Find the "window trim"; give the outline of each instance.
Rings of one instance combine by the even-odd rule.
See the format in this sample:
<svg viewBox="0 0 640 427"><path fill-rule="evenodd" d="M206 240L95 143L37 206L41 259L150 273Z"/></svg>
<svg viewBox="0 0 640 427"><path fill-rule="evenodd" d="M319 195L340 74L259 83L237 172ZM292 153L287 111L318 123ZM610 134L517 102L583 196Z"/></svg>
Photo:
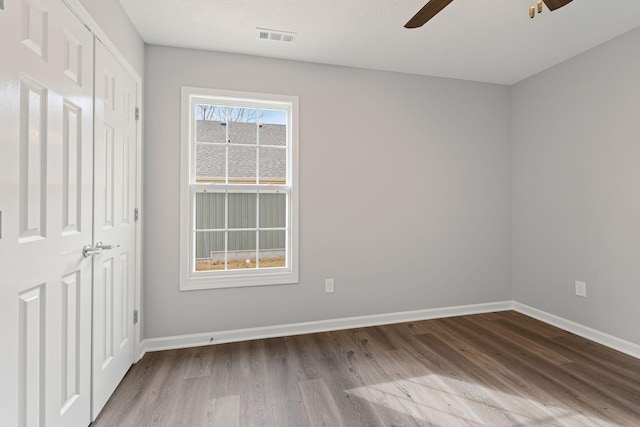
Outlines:
<svg viewBox="0 0 640 427"><path fill-rule="evenodd" d="M298 155L299 148L298 115L298 96L246 92L182 86L181 91L180 187L180 274L179 291L273 285L298 283L299 238L298 215L299 210ZM287 181L291 182L288 211L289 221L288 251L289 261L288 267L251 270L230 270L209 274L191 271L193 210L192 193L207 184L192 183L194 163L192 159L192 136L195 129L192 105L207 99L211 102L239 102L264 108L264 103L275 105L280 104L287 107L290 112L288 126L290 135L289 160L290 164L287 168ZM247 188L242 185L233 185L240 191ZM259 185L266 190L272 189L270 185Z"/></svg>

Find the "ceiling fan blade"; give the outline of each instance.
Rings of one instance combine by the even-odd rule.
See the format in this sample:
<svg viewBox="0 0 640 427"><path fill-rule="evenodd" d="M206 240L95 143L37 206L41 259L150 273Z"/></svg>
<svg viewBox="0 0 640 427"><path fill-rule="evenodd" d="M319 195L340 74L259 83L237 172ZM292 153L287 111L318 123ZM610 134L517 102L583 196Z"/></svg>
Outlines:
<svg viewBox="0 0 640 427"><path fill-rule="evenodd" d="M573 0L543 0L545 4L550 11L553 11L562 7L570 3Z"/></svg>
<svg viewBox="0 0 640 427"><path fill-rule="evenodd" d="M437 14L449 4L454 0L430 0L414 17L405 24L404 28L417 28L423 25Z"/></svg>

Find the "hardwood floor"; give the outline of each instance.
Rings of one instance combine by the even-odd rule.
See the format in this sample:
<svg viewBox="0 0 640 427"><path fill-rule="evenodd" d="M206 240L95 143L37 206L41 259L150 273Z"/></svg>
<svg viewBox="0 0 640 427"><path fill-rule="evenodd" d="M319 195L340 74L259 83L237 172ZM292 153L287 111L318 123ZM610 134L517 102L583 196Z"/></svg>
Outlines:
<svg viewBox="0 0 640 427"><path fill-rule="evenodd" d="M96 421L93 426L350 426L447 426L470 425L499 426L604 426L609 425L640 426L640 361L515 312L510 311L375 327L149 353L131 369Z"/></svg>

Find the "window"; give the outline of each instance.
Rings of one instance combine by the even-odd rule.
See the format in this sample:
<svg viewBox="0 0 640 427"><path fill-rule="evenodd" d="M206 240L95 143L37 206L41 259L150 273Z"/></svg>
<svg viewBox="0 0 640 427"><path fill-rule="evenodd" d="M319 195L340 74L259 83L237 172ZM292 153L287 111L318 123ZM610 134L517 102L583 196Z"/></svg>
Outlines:
<svg viewBox="0 0 640 427"><path fill-rule="evenodd" d="M298 283L297 188L297 97L247 93L182 87L181 193L181 213L180 290Z"/></svg>

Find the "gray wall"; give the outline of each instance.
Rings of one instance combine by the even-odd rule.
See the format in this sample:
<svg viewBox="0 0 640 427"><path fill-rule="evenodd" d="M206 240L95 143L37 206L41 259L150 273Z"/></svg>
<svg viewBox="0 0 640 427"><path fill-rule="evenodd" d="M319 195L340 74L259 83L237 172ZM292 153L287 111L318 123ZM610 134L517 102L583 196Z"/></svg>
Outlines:
<svg viewBox="0 0 640 427"><path fill-rule="evenodd" d="M633 342L640 343L640 317L638 308L640 294L640 30L635 30L518 84L510 89L510 125L513 215L512 222L512 281L515 300ZM587 299L574 296L574 280L586 281Z"/></svg>
<svg viewBox="0 0 640 427"><path fill-rule="evenodd" d="M458 305L510 300L510 201L508 127L508 88L494 85L173 48L147 46L145 62L145 115L144 270L144 317L146 338ZM179 195L180 85L296 95L300 97L300 284L294 285L179 292ZM336 293L324 294L324 278L335 277ZM380 244L397 249L395 254L379 250Z"/></svg>
<svg viewBox="0 0 640 427"><path fill-rule="evenodd" d="M118 0L79 0L87 11L118 49L140 76L144 75L144 44L137 31L124 11Z"/></svg>

